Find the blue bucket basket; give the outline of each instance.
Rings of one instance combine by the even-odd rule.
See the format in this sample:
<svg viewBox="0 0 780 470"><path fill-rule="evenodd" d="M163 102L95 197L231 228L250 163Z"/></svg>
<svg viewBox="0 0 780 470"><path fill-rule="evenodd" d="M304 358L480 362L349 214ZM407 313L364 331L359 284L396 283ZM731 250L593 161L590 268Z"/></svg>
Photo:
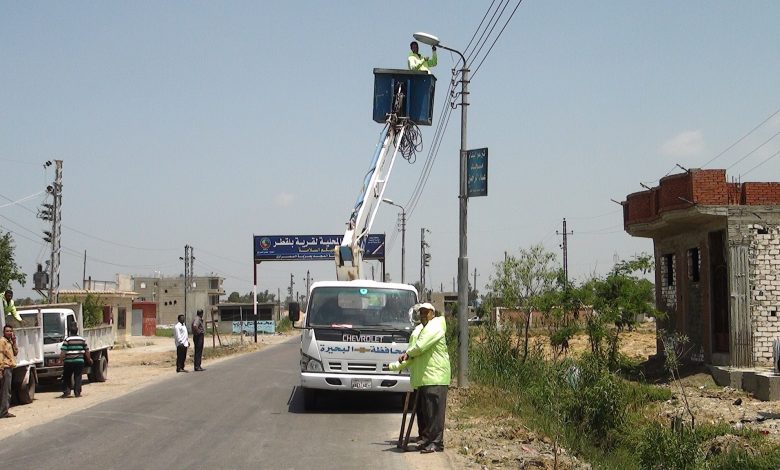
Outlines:
<svg viewBox="0 0 780 470"><path fill-rule="evenodd" d="M418 125L431 125L434 100L436 77L426 72L422 72L397 69L374 69L374 95L373 120L378 123L384 123L393 111L396 93L400 89L405 97L400 104L397 116L408 119Z"/></svg>

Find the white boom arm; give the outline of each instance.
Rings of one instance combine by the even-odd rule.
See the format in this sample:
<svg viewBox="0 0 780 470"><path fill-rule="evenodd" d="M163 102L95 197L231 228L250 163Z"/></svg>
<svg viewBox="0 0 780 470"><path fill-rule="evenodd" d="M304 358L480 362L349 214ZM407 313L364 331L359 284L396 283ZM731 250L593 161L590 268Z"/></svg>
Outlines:
<svg viewBox="0 0 780 470"><path fill-rule="evenodd" d="M342 281L361 279L362 251L361 247L364 237L368 235L380 204L396 157L399 151L398 146L402 139L406 126L388 122L380 135L371 166L364 179L363 186L350 217L341 245L336 248L335 258L337 269L337 280ZM387 156L392 144L395 147L390 157Z"/></svg>

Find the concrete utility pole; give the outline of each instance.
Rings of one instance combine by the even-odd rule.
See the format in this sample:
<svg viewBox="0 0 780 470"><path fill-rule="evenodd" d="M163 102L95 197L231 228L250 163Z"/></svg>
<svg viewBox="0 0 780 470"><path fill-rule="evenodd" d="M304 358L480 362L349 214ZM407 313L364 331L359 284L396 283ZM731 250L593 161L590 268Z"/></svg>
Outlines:
<svg viewBox="0 0 780 470"><path fill-rule="evenodd" d="M185 325L188 325L188 294L191 290L192 279L193 275L193 247L189 245L185 245L185 255L179 259L184 261L184 307Z"/></svg>
<svg viewBox="0 0 780 470"><path fill-rule="evenodd" d="M556 229L556 235L562 235L563 238L561 246L563 253L563 259L564 281L564 286L567 290L569 285L568 266L568 245L567 241L568 235L573 235L573 231L567 233L567 223L565 218L563 218L563 225L562 232L558 232Z"/></svg>
<svg viewBox="0 0 780 470"><path fill-rule="evenodd" d="M426 267L430 265L430 261L431 255L427 252L428 244L425 240L425 233L430 231L425 228L421 228L421 256L420 269L421 301L427 301L426 286L425 282L426 276Z"/></svg>
<svg viewBox="0 0 780 470"><path fill-rule="evenodd" d="M55 180L52 185L47 187L47 192L52 195L53 201L50 210L50 219L52 223L51 233L43 232L46 236L43 238L51 243L50 268L50 279L48 295L48 299L50 303L56 303L58 300L58 295L60 280L60 262L61 240L61 215L62 193L62 160L54 160L55 166Z"/></svg>
<svg viewBox="0 0 780 470"><path fill-rule="evenodd" d="M292 302L294 298L293 296L294 294L294 289L293 287L295 283L294 282L294 277L292 273L290 275L290 283L289 290L288 288L290 302Z"/></svg>
<svg viewBox="0 0 780 470"><path fill-rule="evenodd" d="M474 293L475 293L474 305L476 308L476 302L477 282L477 276L478 276L476 267L475 269L474 267L474 275L473 277L474 279L472 287Z"/></svg>

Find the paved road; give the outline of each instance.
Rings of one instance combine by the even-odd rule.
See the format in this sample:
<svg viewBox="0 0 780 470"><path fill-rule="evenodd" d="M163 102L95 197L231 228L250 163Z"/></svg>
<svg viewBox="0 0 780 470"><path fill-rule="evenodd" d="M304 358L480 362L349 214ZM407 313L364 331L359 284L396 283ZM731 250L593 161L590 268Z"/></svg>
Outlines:
<svg viewBox="0 0 780 470"><path fill-rule="evenodd" d="M170 378L119 398L25 431L0 441L0 458L3 468L76 469L180 469L189 468L358 469L366 468L407 469L403 454L396 452L392 440L399 426L400 416L397 395L348 394L346 401L339 396L326 396L317 412L304 414L301 395L296 392L299 339L295 339L261 351L218 363L201 373L173 374Z"/></svg>

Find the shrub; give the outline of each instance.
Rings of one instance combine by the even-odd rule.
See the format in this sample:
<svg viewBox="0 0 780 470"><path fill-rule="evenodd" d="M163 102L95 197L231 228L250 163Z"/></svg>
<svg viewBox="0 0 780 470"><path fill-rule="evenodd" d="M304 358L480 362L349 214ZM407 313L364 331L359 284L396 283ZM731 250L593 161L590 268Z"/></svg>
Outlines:
<svg viewBox="0 0 780 470"><path fill-rule="evenodd" d="M674 470L693 469L702 463L703 457L696 434L687 428L677 431L666 428L657 423L653 423L647 427L638 446L639 459L641 468L647 470Z"/></svg>
<svg viewBox="0 0 780 470"><path fill-rule="evenodd" d="M291 330L293 326L292 321L288 318L290 317L285 316L280 320L276 323L276 332L281 333L286 332Z"/></svg>

